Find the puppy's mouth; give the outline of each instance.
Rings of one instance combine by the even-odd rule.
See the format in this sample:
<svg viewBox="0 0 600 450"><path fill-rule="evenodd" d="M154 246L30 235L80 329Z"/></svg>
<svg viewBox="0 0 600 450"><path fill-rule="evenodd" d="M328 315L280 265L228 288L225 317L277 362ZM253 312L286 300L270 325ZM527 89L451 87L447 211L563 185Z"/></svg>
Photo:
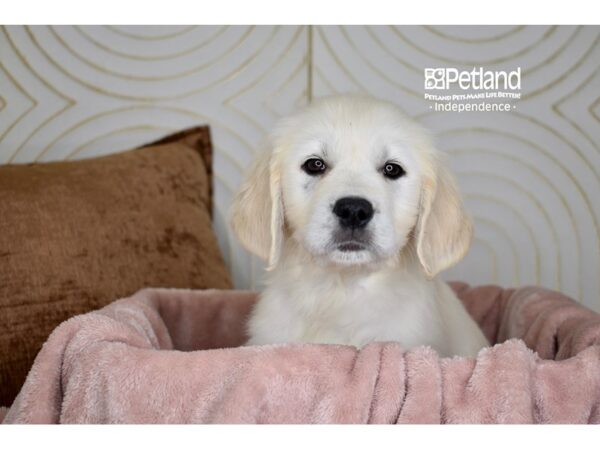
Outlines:
<svg viewBox="0 0 600 450"><path fill-rule="evenodd" d="M339 251L344 252L358 252L368 250L370 245L370 234L365 230L338 230L333 237L334 248Z"/></svg>
<svg viewBox="0 0 600 450"><path fill-rule="evenodd" d="M352 240L354 241L350 241L342 242L337 244L337 250L344 252L356 252L360 251L365 250L367 249L367 245L364 243L357 241Z"/></svg>

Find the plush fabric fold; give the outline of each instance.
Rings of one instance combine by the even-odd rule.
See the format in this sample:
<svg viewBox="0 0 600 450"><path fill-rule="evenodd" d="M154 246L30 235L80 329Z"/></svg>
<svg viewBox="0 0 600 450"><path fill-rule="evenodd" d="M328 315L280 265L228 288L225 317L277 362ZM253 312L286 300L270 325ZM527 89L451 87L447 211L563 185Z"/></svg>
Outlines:
<svg viewBox="0 0 600 450"><path fill-rule="evenodd" d="M494 286L472 287L457 283L452 286L494 346L481 351L476 358L440 358L432 349L423 347L406 351L396 342L375 342L359 350L349 346L306 344L244 346L244 323L257 295L238 291L145 289L100 310L67 320L54 331L38 355L22 389L9 411L0 411L5 423L600 423L600 316L558 293L539 288L503 289Z"/></svg>

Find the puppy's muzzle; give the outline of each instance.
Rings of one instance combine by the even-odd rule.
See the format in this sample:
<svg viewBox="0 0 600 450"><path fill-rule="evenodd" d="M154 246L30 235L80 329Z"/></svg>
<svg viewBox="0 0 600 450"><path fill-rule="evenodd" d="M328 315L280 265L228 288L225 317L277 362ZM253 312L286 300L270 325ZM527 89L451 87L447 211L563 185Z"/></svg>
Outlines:
<svg viewBox="0 0 600 450"><path fill-rule="evenodd" d="M333 212L339 219L339 223L342 228L349 229L360 229L366 227L374 215L374 210L372 204L366 199L359 197L344 197L337 200L333 208Z"/></svg>

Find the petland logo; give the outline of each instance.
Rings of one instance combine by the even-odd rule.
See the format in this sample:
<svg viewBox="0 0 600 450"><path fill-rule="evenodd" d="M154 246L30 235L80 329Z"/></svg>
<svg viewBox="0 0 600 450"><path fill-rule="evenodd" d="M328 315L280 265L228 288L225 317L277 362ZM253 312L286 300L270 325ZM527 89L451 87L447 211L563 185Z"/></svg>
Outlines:
<svg viewBox="0 0 600 450"><path fill-rule="evenodd" d="M471 70L459 70L455 68L424 68L424 99L430 103L429 109L439 112L508 112L516 109L516 102L521 99L521 67L511 71L494 71L486 70L482 67L475 67Z"/></svg>
<svg viewBox="0 0 600 450"><path fill-rule="evenodd" d="M502 71L486 71L481 67L475 68L471 70L464 70L460 71L455 68L424 68L425 86L425 90L447 90L456 86L462 90L521 90L521 69L520 67L510 72Z"/></svg>

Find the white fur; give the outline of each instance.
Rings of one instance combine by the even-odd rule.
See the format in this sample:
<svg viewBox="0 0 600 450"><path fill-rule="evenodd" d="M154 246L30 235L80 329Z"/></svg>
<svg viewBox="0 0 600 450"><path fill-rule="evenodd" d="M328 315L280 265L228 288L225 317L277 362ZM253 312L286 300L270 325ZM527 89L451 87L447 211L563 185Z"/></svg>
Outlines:
<svg viewBox="0 0 600 450"><path fill-rule="evenodd" d="M453 180L424 130L391 104L360 96L339 96L319 100L297 114L282 121L270 137L269 147L255 162L234 201L232 208L232 227L241 241L249 250L269 260L271 270L266 288L254 309L248 324L249 344L304 342L347 344L360 347L372 341L398 341L407 348L428 344L442 355L474 355L489 343L449 287L433 276L462 259L470 244L472 228ZM339 231L338 219L332 211L335 200L349 196L359 196L371 202L376 212L366 229L369 244L364 250L345 252L338 249L334 237ZM302 171L303 162L312 157L322 158L329 168L323 175L311 176ZM389 161L401 164L407 174L394 181L384 177L381 169Z"/></svg>

